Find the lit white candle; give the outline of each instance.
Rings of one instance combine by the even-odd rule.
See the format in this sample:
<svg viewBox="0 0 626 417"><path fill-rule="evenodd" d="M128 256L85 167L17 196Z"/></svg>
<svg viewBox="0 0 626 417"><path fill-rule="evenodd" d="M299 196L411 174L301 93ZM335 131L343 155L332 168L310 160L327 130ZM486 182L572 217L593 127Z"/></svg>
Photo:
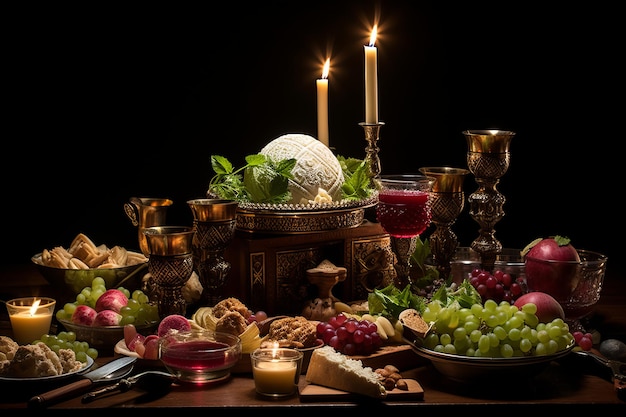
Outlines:
<svg viewBox="0 0 626 417"><path fill-rule="evenodd" d="M16 304L7 305L8 311L13 333L13 338L20 344L27 344L39 339L44 335L49 333L55 304L54 300L48 301L46 305L40 306L42 299L37 299L28 305Z"/></svg>
<svg viewBox="0 0 626 417"><path fill-rule="evenodd" d="M323 67L322 78L316 80L317 94L317 103L318 125L318 139L327 146L329 146L328 108L328 79L330 60L327 59Z"/></svg>
<svg viewBox="0 0 626 417"><path fill-rule="evenodd" d="M377 37L377 25L374 25L370 38L369 45L364 46L365 56L365 122L368 124L376 124L378 123L377 70L377 49L374 45Z"/></svg>
<svg viewBox="0 0 626 417"><path fill-rule="evenodd" d="M297 363L293 362L284 362L277 360L257 363L253 369L255 383L256 387L260 392L270 394L290 394L294 391L295 383L295 379L297 371Z"/></svg>
<svg viewBox="0 0 626 417"><path fill-rule="evenodd" d="M271 349L260 348L251 353L252 369L255 386L256 391L261 394L276 397L281 396L292 395L296 390L300 367L303 356L302 352L293 349L281 348L277 348L275 343L275 347Z"/></svg>

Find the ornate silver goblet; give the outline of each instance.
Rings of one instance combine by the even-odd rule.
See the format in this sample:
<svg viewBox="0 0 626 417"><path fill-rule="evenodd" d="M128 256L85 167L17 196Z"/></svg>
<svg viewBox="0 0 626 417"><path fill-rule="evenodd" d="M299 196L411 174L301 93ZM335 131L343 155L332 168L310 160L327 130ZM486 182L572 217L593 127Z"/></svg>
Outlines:
<svg viewBox="0 0 626 417"><path fill-rule="evenodd" d="M193 272L193 256L192 243L195 232L192 227L176 226L156 226L144 229L149 254L148 261L148 268L154 284L152 298L157 300L158 311L161 318L174 314L185 315L187 306L182 292L182 288L191 276Z"/></svg>
<svg viewBox="0 0 626 417"><path fill-rule="evenodd" d="M431 194L431 207L432 221L436 228L429 238L434 263L438 270L441 278L446 279L450 276L451 268L450 262L454 255L458 246L458 238L452 229L452 226L463 209L465 197L463 190L464 177L470 172L466 169L449 167L423 167L418 170L423 174L435 178Z"/></svg>
<svg viewBox="0 0 626 417"><path fill-rule="evenodd" d="M469 213L480 225L479 236L469 245L472 249L481 254L481 265L483 269L491 271L495 263L496 257L502 250L502 244L496 239L494 227L496 223L500 221L504 215L503 205L507 199L496 189L500 179L507 171L510 163L510 143L516 133L510 131L496 130L467 130L462 132L466 138L468 146L467 158L468 168L474 175L479 188L469 196L468 200L470 209Z"/></svg>
<svg viewBox="0 0 626 417"><path fill-rule="evenodd" d="M203 289L200 302L204 305L214 305L223 298L223 289L226 284L231 265L223 256L226 248L234 238L238 203L234 200L216 199L205 198L186 201L193 213L195 234L193 242L194 266Z"/></svg>

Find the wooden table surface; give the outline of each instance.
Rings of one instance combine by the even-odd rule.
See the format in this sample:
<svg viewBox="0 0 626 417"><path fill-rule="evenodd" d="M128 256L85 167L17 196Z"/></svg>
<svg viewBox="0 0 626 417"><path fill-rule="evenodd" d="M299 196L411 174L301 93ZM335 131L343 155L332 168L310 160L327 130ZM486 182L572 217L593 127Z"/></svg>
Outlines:
<svg viewBox="0 0 626 417"><path fill-rule="evenodd" d="M416 355L406 369L401 369L403 376L416 379L424 389L423 400L399 401L381 401L362 398L350 398L345 400L303 401L298 395L278 400L269 400L256 395L251 374L236 374L221 382L201 387L173 384L163 389L148 389L136 388L85 404L81 403L81 395L52 405L43 413L49 413L55 410L66 415L73 410L115 408L115 414L128 411L134 414L140 409L164 409L168 411L217 410L240 411L261 409L275 413L292 415L300 410L322 410L339 408L353 411L374 409L413 410L417 413L428 410L467 412L469 407L472 411L487 410L491 412L504 412L507 416L549 409L553 407L576 409L581 406L593 405L593 410L625 409L626 402L617 395L608 369L588 359L571 354L551 364L541 373L530 378L502 378L489 384L461 384L448 380L439 374L428 361ZM626 342L626 276L608 268L601 297L588 326L598 331L603 338L616 338ZM0 299L37 294L51 294L55 292L31 265L0 266ZM20 386L0 381L0 407L33 412L27 408L27 398L50 388L43 386ZM10 324L4 308L0 317L0 334L10 335ZM98 365L110 360L116 355L108 352L98 358ZM300 382L300 390L307 384L302 375ZM146 368L140 362L133 372Z"/></svg>

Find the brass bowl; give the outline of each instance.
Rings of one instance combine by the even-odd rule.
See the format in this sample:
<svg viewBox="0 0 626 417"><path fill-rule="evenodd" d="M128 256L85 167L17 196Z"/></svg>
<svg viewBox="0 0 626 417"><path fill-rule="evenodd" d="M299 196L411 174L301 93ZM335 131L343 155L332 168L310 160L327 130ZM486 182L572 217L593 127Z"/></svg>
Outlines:
<svg viewBox="0 0 626 417"><path fill-rule="evenodd" d="M100 354L113 352L116 345L119 341L124 339L124 326L90 326L78 324L65 320L59 320L60 324L68 331L73 331L76 335L76 340L85 341L92 347L98 350ZM145 336L156 333L159 322L150 322L152 323L136 325L137 332Z"/></svg>
<svg viewBox="0 0 626 417"><path fill-rule="evenodd" d="M147 273L147 261L138 264L114 268L101 268L79 269L58 268L44 265L42 261L42 253L38 253L31 257L31 260L43 277L56 288L66 288L74 297L79 293L87 286L91 286L92 281L96 277L102 277L105 281L106 289L117 288L121 284L129 290L140 289L144 273ZM71 295L67 296L71 299Z"/></svg>

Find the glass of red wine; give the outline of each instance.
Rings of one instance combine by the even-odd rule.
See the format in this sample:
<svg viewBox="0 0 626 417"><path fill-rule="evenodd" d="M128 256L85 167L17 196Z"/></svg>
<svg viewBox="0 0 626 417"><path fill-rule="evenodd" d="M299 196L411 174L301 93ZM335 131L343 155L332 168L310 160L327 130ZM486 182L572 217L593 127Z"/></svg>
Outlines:
<svg viewBox="0 0 626 417"><path fill-rule="evenodd" d="M384 175L379 178L379 186L378 202L376 212L378 221L382 227L390 236L392 250L396 258L394 265L396 276L394 284L401 289L412 283L410 276L411 262L411 256L415 250L417 239L431 224L431 193L435 178L424 175L414 174L401 174L397 175Z"/></svg>

